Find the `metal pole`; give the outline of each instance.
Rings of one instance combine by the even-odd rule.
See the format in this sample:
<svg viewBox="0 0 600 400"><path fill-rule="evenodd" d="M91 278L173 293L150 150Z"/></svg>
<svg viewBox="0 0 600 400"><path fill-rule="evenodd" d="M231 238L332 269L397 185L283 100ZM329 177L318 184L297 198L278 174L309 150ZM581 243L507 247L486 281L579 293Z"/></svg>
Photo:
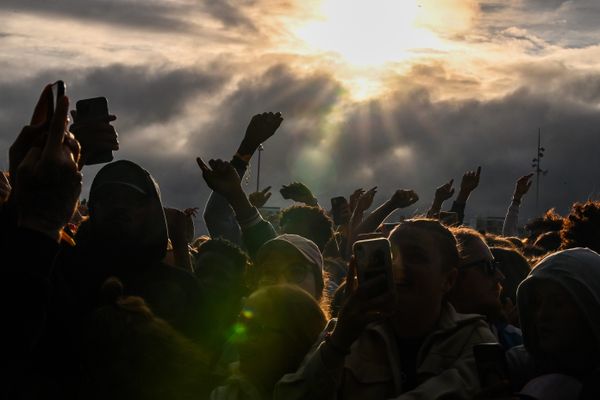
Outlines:
<svg viewBox="0 0 600 400"><path fill-rule="evenodd" d="M541 143L541 130L539 127L538 132L537 158L536 179L536 209L539 213L539 199L540 179L541 166L540 168L541 161L540 153Z"/></svg>
<svg viewBox="0 0 600 400"><path fill-rule="evenodd" d="M258 148L258 158L257 177L257 183L256 192L258 192L260 187L260 176L261 158L261 154L264 149L262 144L260 144Z"/></svg>

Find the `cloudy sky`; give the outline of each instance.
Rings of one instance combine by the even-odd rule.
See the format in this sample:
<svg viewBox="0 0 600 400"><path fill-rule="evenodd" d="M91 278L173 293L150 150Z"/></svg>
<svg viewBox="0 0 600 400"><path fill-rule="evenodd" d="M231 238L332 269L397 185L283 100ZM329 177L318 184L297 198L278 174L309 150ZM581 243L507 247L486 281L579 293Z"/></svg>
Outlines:
<svg viewBox="0 0 600 400"><path fill-rule="evenodd" d="M294 180L305 181L325 206L332 196L348 194L357 187L379 186L376 203L388 197L397 188L414 188L422 198L407 214L427 210L436 187L453 177L457 185L464 170L483 166L481 186L471 197L468 215L503 216L517 177L530 172L540 128L546 153L542 166L550 172L542 179L540 208L556 207L563 213L573 201L596 197L600 189L600 108L600 3L594 0L174 0L3 0L0 4L0 108L2 168L7 168L7 150L20 128L27 121L43 84L63 78L73 103L82 98L106 96L120 136L121 148L115 158L134 160L147 168L160 183L166 205L177 207L203 206L208 193L195 164L195 156L229 158L233 154L253 113L280 110L286 119L274 138L264 145L261 182L277 188ZM523 220L536 212L534 191L524 200ZM245 186L251 192L256 186L256 159ZM86 167L84 174L87 189L98 167ZM287 203L275 192L269 205L284 207Z"/></svg>

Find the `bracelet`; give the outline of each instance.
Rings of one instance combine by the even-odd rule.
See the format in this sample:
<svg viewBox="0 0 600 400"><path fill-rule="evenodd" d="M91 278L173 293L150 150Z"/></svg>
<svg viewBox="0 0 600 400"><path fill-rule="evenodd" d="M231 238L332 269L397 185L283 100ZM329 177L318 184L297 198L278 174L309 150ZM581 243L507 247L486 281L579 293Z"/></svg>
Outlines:
<svg viewBox="0 0 600 400"><path fill-rule="evenodd" d="M333 343L331 339L332 335L332 332L327 332L324 337L325 342L326 342L333 351L339 355L346 357L349 353L350 355L350 349L344 349Z"/></svg>

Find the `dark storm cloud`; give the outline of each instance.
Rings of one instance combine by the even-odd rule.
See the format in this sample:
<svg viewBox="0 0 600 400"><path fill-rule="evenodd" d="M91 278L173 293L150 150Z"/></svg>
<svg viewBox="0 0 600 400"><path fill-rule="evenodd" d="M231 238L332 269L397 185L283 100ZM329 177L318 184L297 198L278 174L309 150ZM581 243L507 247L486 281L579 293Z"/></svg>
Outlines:
<svg viewBox="0 0 600 400"><path fill-rule="evenodd" d="M421 196L421 201L407 213L426 211L436 187L453 177L457 187L464 171L481 165L483 170L481 187L473 194L467 212L472 216L477 214L503 216L517 178L530 172L537 142L537 130L541 127L547 155L543 162L550 172L542 181L541 208L557 207L564 212L574 200L581 200L600 190L596 185L600 163L596 155L600 142L600 118L590 102L597 99L599 74L582 74L569 70L541 71L546 80L553 74L554 84L538 87L533 78L523 76L524 86L506 96L491 100L435 100L434 93L446 86L467 91L477 89L477 81L459 78L443 80L435 67L421 65L394 83L395 87L387 97L351 106L346 109L337 138L322 156L326 171L315 171L310 160L301 162L306 151L319 150L326 128L322 122L334 117L330 112L332 104L342 99L343 91L332 76L320 75L305 77L294 75L288 68L278 66L255 78L245 80L221 105L222 114L207 128L207 132L219 132L209 141L191 147L200 149L203 157L231 157L252 114L262 111L283 111L285 119L278 133L266 143L263 157L261 183L277 188L293 180L302 180L315 190L324 205L332 195L348 194L357 187L379 186L378 202L382 201L398 187L415 188ZM534 194L530 193L524 203L523 217L535 214ZM256 167L254 158L248 188L254 191ZM286 204L276 193L271 203L277 205ZM438 76L428 87L422 76Z"/></svg>
<svg viewBox="0 0 600 400"><path fill-rule="evenodd" d="M49 19L55 16L114 25L129 29L142 29L156 31L190 31L195 25L185 19L185 15L198 8L194 3L186 4L174 4L170 2L129 0L88 0L84 1L68 0L3 0L0 4L0 10L5 12L28 13L42 15L47 15Z"/></svg>
<svg viewBox="0 0 600 400"><path fill-rule="evenodd" d="M116 64L106 67L87 70L82 74L76 74L76 78L73 83L78 98L94 97L101 95L108 97L110 109L121 116L119 125L128 129L159 122L165 123L181 114L188 101L196 95L210 95L220 88L227 78L218 68L211 72L191 69L154 69L143 67L134 67Z"/></svg>
<svg viewBox="0 0 600 400"><path fill-rule="evenodd" d="M333 106L347 99L340 83L327 73L300 74L280 64L256 75L248 74L223 96L217 96L227 80L223 76L187 70L154 70L116 65L74 73L71 93L78 98L103 94L109 97L112 110L119 114L118 127L124 131L164 124L165 130L179 118L189 116L191 111L183 106L193 98L220 99L214 110L189 131L203 132L190 138L184 150L173 156L168 150L168 141L161 147L129 142L116 154L117 158L130 158L147 168L159 181L165 203L177 207L203 206L209 192L202 180L194 160L196 155L229 159L234 152L252 115L264 111L281 111L285 118L281 129L265 145L261 178L263 186L272 185L274 190L293 180L301 180L313 188L324 206L335 195L347 195L357 187L380 186L375 203L380 203L397 188L415 188L422 200L404 214L426 211L436 187L453 177L458 187L463 171L483 166L482 183L470 199L467 214L502 216L511 197L515 179L531 170L530 161L535 155L538 128L542 128L543 144L547 148L543 168L551 170L542 180L541 208L555 207L564 212L573 201L597 195L600 170L600 117L596 110L600 99L600 74L578 72L557 64L552 66L527 64L515 69L523 84L520 89L497 99L437 100L436 93L446 86L458 91L478 93L478 81L444 73L442 66L422 65L388 84L389 95L367 102L351 104L342 109L341 120L334 122ZM27 118L43 83L52 80L55 71L28 81L2 84L2 148L5 152L17 129ZM533 192L524 199L522 217L535 214ZM255 188L256 157L252 163L247 191ZM87 167L84 171L87 187L99 167ZM286 205L276 192L271 201L272 205ZM320 160L307 158L315 150ZM426 76L437 77L428 84Z"/></svg>
<svg viewBox="0 0 600 400"><path fill-rule="evenodd" d="M7 81L0 83L0 90L3 94L0 100L0 121L5 130L2 136L3 146L19 126L27 122L36 100L44 85L60 78L67 82L67 93L71 99L73 108L77 99L101 96L107 97L110 111L118 115L118 126L124 130L138 129L157 122L166 123L181 113L188 101L198 95L210 96L224 84L227 78L223 70L215 67L216 72L190 69L165 69L115 64L104 67L79 70L62 70L46 71L30 79L18 81Z"/></svg>
<svg viewBox="0 0 600 400"><path fill-rule="evenodd" d="M571 89L600 77L596 75L577 78L564 77L564 83L549 90L522 88L504 97L493 100L433 101L427 88L415 88L384 99L357 106L347 121L337 149L336 166L350 178L360 165L370 166L382 192L388 194L396 187L413 187L421 194L420 211L426 210L435 187L453 177L457 185L463 172L481 165L483 169L481 186L473 195L467 212L502 216L511 196L515 179L531 170L531 160L535 155L538 128L542 128L543 144L547 150L543 166L551 171L543 180L541 207L558 207L562 212L575 200L583 200L600 189L597 183L600 176L600 162L596 154L600 146L600 117L595 108L585 104L587 99L596 96L597 91L583 92ZM408 163L393 153L400 146L408 147L412 153ZM524 216L534 214L534 196L531 192L524 204ZM355 126L368 126L368 134L356 132Z"/></svg>
<svg viewBox="0 0 600 400"><path fill-rule="evenodd" d="M397 188L415 188L422 200L404 214L426 212L436 187L453 177L457 187L465 170L483 166L481 186L471 197L467 212L469 216L482 215L503 216L512 194L516 178L529 172L537 143L537 129L542 128L543 144L547 149L543 167L551 171L542 180L540 208L556 207L564 213L573 201L583 200L599 191L600 161L596 154L600 146L600 117L595 110L600 75L557 68L542 71L537 78L534 66L528 65L529 75L523 75L523 87L503 97L491 100L436 100L432 94L446 85L456 89L472 90L477 87L476 81L459 78L443 80L441 72L430 66L418 67L396 81L388 97L346 107L335 142L322 154L326 171L315 171L310 161L302 161L304 152L321 148L321 139L327 135L326 121L333 117L332 106L343 99L344 93L339 83L332 76L325 74L302 76L283 66L277 66L257 76L242 80L234 91L221 102L213 121L201 127L205 134L190 142L188 156L174 159L138 154L141 160L158 177L166 202L179 207L202 206L208 192L193 161L195 156L229 158L235 150L252 115L262 111L282 111L285 119L278 133L266 143L262 163L261 186L272 185L276 192L281 185L299 179L313 188L324 206L334 195L347 195L357 187L379 186L376 203L383 201ZM523 220L536 214L533 189L524 201L522 213ZM255 190L257 157L252 160L247 190ZM271 205L288 205L275 191ZM440 76L427 86L422 76ZM539 77L553 83L546 86L537 85Z"/></svg>
<svg viewBox="0 0 600 400"><path fill-rule="evenodd" d="M214 18L221 22L225 27L232 28L240 28L255 31L256 27L252 19L248 17L244 11L247 6L253 5L257 1L251 0L208 0L201 3L203 8L203 9Z"/></svg>
<svg viewBox="0 0 600 400"><path fill-rule="evenodd" d="M254 114L271 111L282 112L286 120L282 129L287 132L286 145L292 147L301 145L319 139L318 125L328 116L331 109L339 99L342 93L342 86L328 74L316 73L306 76L298 76L290 69L283 65L277 65L258 75L241 80L235 90L223 100L219 107L219 115L209 124L201 129L214 135L208 142L204 136L198 138L207 152L219 157L230 156L235 149L235 140L240 140L250 119Z"/></svg>

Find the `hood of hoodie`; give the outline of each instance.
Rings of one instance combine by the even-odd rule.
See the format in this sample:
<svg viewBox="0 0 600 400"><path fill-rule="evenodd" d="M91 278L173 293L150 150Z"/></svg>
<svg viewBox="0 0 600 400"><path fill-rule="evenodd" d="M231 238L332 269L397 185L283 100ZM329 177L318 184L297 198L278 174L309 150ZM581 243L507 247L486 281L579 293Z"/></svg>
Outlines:
<svg viewBox="0 0 600 400"><path fill-rule="evenodd" d="M600 344L600 301L600 254L586 248L574 248L555 253L548 256L538 263L528 276L519 286L517 292L517 301L521 322L525 347L532 353L536 353L538 340L536 331L533 326L532 293L532 283L538 280L549 280L558 284L568 292L590 324L598 343Z"/></svg>
<svg viewBox="0 0 600 400"><path fill-rule="evenodd" d="M150 173L132 161L120 160L106 165L98 172L91 186L88 203L90 219L88 228L93 227L94 209L98 194L103 190L108 190L113 185L124 185L146 195L151 204L149 211L145 218L145 230L139 233L139 242L137 239L129 255L137 255L136 259L151 260L161 260L165 257L168 240L168 231L160 193L159 186ZM86 229L86 237L92 242L88 245L94 246L94 234L92 229Z"/></svg>

